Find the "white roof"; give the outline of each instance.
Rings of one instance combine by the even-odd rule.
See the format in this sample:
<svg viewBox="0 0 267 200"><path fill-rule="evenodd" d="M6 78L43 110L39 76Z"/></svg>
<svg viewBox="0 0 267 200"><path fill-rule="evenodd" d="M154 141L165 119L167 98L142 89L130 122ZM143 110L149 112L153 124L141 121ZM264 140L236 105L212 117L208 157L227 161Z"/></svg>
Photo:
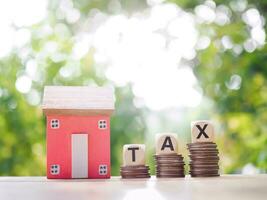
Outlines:
<svg viewBox="0 0 267 200"><path fill-rule="evenodd" d="M100 87L78 86L45 86L44 91L43 101L42 108L45 114L79 114L83 115L100 114L110 115L114 109L114 105L113 90L107 87Z"/></svg>

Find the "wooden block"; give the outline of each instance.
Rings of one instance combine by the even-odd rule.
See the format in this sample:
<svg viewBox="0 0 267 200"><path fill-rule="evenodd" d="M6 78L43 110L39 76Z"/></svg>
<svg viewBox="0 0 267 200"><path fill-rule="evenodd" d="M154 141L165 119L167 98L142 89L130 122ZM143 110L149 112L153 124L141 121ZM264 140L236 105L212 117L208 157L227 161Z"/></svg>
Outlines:
<svg viewBox="0 0 267 200"><path fill-rule="evenodd" d="M192 143L199 142L213 142L215 141L214 132L214 127L210 120L201 120L199 121L195 121L191 122L191 135Z"/></svg>
<svg viewBox="0 0 267 200"><path fill-rule="evenodd" d="M79 86L45 86L42 107L43 110L46 115L56 114L61 115L93 115L98 114L107 115L111 115L114 109L114 104L113 89L106 87L101 87Z"/></svg>
<svg viewBox="0 0 267 200"><path fill-rule="evenodd" d="M173 133L158 133L160 134L156 134L156 154L158 155L162 155L178 153L178 141L177 134Z"/></svg>
<svg viewBox="0 0 267 200"><path fill-rule="evenodd" d="M73 134L71 135L71 139L72 145L71 143L72 151L71 156L72 164L71 162L72 170L72 178L88 178L88 134Z"/></svg>
<svg viewBox="0 0 267 200"><path fill-rule="evenodd" d="M143 144L128 144L123 146L123 166L132 166L141 165L145 165L145 145Z"/></svg>

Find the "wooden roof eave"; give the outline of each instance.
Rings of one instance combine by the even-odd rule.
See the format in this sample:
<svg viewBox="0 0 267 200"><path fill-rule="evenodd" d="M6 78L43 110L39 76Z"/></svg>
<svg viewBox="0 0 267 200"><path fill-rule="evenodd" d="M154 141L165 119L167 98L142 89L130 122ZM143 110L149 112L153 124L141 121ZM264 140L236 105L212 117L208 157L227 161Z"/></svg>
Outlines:
<svg viewBox="0 0 267 200"><path fill-rule="evenodd" d="M46 116L53 115L69 115L86 116L95 116L100 115L111 116L114 111L114 109L55 109L43 108L43 111Z"/></svg>

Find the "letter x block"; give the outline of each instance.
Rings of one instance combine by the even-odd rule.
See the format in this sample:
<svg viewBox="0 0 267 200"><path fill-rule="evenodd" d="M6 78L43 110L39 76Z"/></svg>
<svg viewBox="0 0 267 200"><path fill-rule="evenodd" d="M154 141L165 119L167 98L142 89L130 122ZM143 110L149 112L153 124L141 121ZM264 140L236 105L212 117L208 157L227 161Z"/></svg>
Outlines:
<svg viewBox="0 0 267 200"><path fill-rule="evenodd" d="M214 134L214 127L211 121L206 120L203 120L199 121L195 121L191 122L191 135L192 143L199 142L213 142L215 141Z"/></svg>
<svg viewBox="0 0 267 200"><path fill-rule="evenodd" d="M158 133L160 134L156 134L156 154L159 155L176 154L178 153L178 139L176 134L172 133Z"/></svg>
<svg viewBox="0 0 267 200"><path fill-rule="evenodd" d="M123 146L123 166L132 166L141 165L145 165L145 145L143 144L128 144Z"/></svg>

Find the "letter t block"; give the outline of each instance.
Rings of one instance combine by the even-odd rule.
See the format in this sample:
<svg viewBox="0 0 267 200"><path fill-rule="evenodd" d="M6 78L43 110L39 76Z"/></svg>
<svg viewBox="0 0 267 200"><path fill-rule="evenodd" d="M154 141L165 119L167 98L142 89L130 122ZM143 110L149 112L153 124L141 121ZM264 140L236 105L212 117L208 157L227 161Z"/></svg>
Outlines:
<svg viewBox="0 0 267 200"><path fill-rule="evenodd" d="M145 165L145 145L143 144L127 144L123 146L123 166L132 166L141 165Z"/></svg>

